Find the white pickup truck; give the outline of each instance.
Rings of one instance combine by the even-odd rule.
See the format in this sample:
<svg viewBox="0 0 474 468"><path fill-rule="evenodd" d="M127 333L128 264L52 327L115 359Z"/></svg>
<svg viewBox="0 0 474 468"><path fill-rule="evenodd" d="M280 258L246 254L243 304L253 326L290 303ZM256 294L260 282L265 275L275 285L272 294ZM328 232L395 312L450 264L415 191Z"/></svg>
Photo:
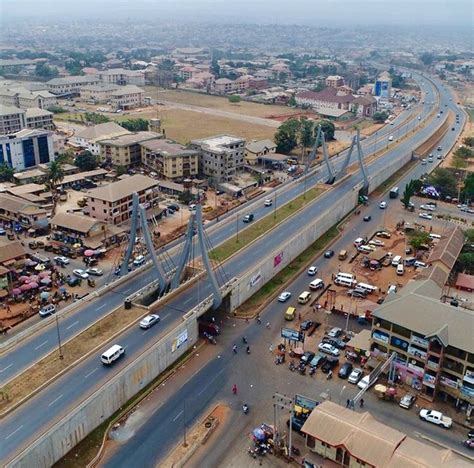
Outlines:
<svg viewBox="0 0 474 468"><path fill-rule="evenodd" d="M450 428L452 425L452 419L443 415L441 412L432 410L425 409L421 409L419 413L419 418L429 422L445 428Z"/></svg>

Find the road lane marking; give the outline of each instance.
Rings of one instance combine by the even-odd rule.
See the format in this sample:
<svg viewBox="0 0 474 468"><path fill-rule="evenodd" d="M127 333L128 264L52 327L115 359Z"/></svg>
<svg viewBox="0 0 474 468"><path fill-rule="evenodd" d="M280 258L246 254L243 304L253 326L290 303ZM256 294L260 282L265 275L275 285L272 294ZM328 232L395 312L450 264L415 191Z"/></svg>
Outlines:
<svg viewBox="0 0 474 468"><path fill-rule="evenodd" d="M104 304L102 305L98 307L97 306L97 310L100 310L104 308L104 306L105 308L107 304Z"/></svg>
<svg viewBox="0 0 474 468"><path fill-rule="evenodd" d="M43 346L48 343L48 340L45 341L33 349L37 350Z"/></svg>
<svg viewBox="0 0 474 468"><path fill-rule="evenodd" d="M13 366L13 364L9 364L8 366L2 369L0 369L0 373L1 373L7 370L11 367Z"/></svg>
<svg viewBox="0 0 474 468"><path fill-rule="evenodd" d="M222 369L204 386L198 394L198 396L202 394L205 390L206 391L209 386L220 374L224 372L225 368L223 369Z"/></svg>
<svg viewBox="0 0 474 468"><path fill-rule="evenodd" d="M98 367L95 368L87 374L86 373L85 378L88 378L89 377L98 370Z"/></svg>
<svg viewBox="0 0 474 468"><path fill-rule="evenodd" d="M23 428L23 425L20 425L18 428L7 436L6 435L5 440L7 440L14 435L20 430Z"/></svg>
<svg viewBox="0 0 474 468"><path fill-rule="evenodd" d="M55 403L64 396L63 395L62 393L61 395L60 395L54 400L48 404L48 407L52 406Z"/></svg>
<svg viewBox="0 0 474 468"><path fill-rule="evenodd" d="M79 323L79 320L76 321L67 327L66 326L66 330L68 330Z"/></svg>
<svg viewBox="0 0 474 468"><path fill-rule="evenodd" d="M173 422L177 420L183 413L183 410L181 410L176 416L173 420Z"/></svg>
<svg viewBox="0 0 474 468"><path fill-rule="evenodd" d="M169 311L167 314L161 317L161 320L163 320L169 317L171 314Z"/></svg>
<svg viewBox="0 0 474 468"><path fill-rule="evenodd" d="M182 303L185 305L187 305L189 303L193 301L193 297L191 297Z"/></svg>
<svg viewBox="0 0 474 468"><path fill-rule="evenodd" d="M128 294L133 288L131 287L129 289L128 287L125 291L124 289L124 293Z"/></svg>

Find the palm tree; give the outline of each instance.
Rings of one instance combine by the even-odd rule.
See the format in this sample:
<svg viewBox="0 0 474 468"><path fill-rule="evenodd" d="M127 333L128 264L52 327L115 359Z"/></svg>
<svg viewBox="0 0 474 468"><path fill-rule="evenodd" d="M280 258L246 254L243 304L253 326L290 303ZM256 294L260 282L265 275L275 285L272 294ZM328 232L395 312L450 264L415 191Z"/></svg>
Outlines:
<svg viewBox="0 0 474 468"><path fill-rule="evenodd" d="M50 163L46 172L47 178L45 185L52 194L53 207L51 213L51 217L55 216L56 207L58 199L58 185L64 178L64 173L61 160L55 160Z"/></svg>
<svg viewBox="0 0 474 468"><path fill-rule="evenodd" d="M15 171L10 165L4 162L5 163L0 164L0 181L4 182L8 182L12 181Z"/></svg>

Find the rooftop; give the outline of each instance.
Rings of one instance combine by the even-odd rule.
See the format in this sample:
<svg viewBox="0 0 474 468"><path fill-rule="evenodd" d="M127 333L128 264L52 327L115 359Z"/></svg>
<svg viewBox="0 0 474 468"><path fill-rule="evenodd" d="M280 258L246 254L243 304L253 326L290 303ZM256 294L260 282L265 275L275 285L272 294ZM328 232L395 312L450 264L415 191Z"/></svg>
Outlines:
<svg viewBox="0 0 474 468"><path fill-rule="evenodd" d="M473 326L474 322L474 311L458 307L454 307L448 304L440 302L441 290L432 279L425 280L410 280L400 293L390 294L390 299L382 304L373 312L373 316L401 326L424 336L439 336L445 347L449 345L474 354ZM442 329L441 337L439 334Z"/></svg>
<svg viewBox="0 0 474 468"><path fill-rule="evenodd" d="M228 146L238 144L245 143L245 139L230 135L224 134L216 136L197 140L192 140L191 143L196 145L205 146L211 150L216 151L222 150L227 148Z"/></svg>
<svg viewBox="0 0 474 468"><path fill-rule="evenodd" d="M63 213L57 213L50 221L50 225L68 229L82 233L87 234L95 224L104 224L104 222L91 217L82 215L66 213L62 212Z"/></svg>
<svg viewBox="0 0 474 468"><path fill-rule="evenodd" d="M198 154L198 151L186 148L185 146L174 142L170 140L159 139L155 140L150 140L145 142L140 145L149 150L154 152L159 153L165 156L191 155Z"/></svg>
<svg viewBox="0 0 474 468"><path fill-rule="evenodd" d="M99 84L89 85L82 88L82 91L90 91L94 92L107 91L112 91L117 90L119 86L118 85L103 83L105 84Z"/></svg>
<svg viewBox="0 0 474 468"><path fill-rule="evenodd" d="M271 140L269 139L265 139L263 140L253 141L247 142L246 149L251 152L254 153L258 153L265 150L266 149L276 148L276 144Z"/></svg>
<svg viewBox="0 0 474 468"><path fill-rule="evenodd" d="M2 104L0 104L0 116L5 116L17 114L24 114L25 112L24 110L13 106L6 106Z"/></svg>
<svg viewBox="0 0 474 468"><path fill-rule="evenodd" d="M25 250L20 241L14 241L0 246L0 264L16 258L24 256L26 254Z"/></svg>
<svg viewBox="0 0 474 468"><path fill-rule="evenodd" d="M122 96L132 94L140 93L144 93L144 90L135 85L126 85L120 87L114 91L112 92L112 96Z"/></svg>
<svg viewBox="0 0 474 468"><path fill-rule="evenodd" d="M119 181L93 189L87 192L87 197L112 202L118 201L124 198L131 196L134 192L138 192L154 188L158 185L157 181L144 175L136 174Z"/></svg>
<svg viewBox="0 0 474 468"><path fill-rule="evenodd" d="M53 115L53 113L45 109L35 108L30 108L26 109L26 118L44 117Z"/></svg>
<svg viewBox="0 0 474 468"><path fill-rule="evenodd" d="M104 144L115 146L127 146L135 144L139 144L148 140L157 139L161 138L162 134L154 132L148 131L143 131L141 132L129 133L123 135L117 136L99 141L99 143Z"/></svg>
<svg viewBox="0 0 474 468"><path fill-rule="evenodd" d="M50 80L45 84L50 85L60 85L73 84L77 84L96 83L100 81L98 77L83 75L79 76L71 76L60 78L55 78Z"/></svg>
<svg viewBox="0 0 474 468"><path fill-rule="evenodd" d="M81 130L75 134L75 137L87 140L93 140L109 138L131 133L123 127L118 124L114 122L108 122L86 127L85 129Z"/></svg>
<svg viewBox="0 0 474 468"><path fill-rule="evenodd" d="M338 91L334 88L327 88L319 92L309 91L300 92L295 97L302 99L307 99L315 101L335 102L340 103L346 103L354 101L354 96L350 95L337 95Z"/></svg>

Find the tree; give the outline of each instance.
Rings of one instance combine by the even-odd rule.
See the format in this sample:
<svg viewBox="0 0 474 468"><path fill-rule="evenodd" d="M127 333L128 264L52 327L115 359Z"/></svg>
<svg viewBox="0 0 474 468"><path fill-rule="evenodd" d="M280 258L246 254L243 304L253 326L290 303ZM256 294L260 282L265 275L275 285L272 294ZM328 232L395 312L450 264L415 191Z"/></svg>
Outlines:
<svg viewBox="0 0 474 468"><path fill-rule="evenodd" d="M241 101L241 97L237 95L232 95L228 97L229 102L232 103L239 103Z"/></svg>
<svg viewBox="0 0 474 468"><path fill-rule="evenodd" d="M457 264L460 270L467 273L471 274L473 272L474 268L474 253L470 252L464 252L459 255L459 256L457 260Z"/></svg>
<svg viewBox="0 0 474 468"><path fill-rule="evenodd" d="M127 168L125 166L121 165L120 165L115 168L115 173L116 171L117 176L120 176L126 173L127 172Z"/></svg>
<svg viewBox="0 0 474 468"><path fill-rule="evenodd" d="M120 125L126 129L132 132L144 131L148 131L149 127L149 121L146 119L140 118L136 118L138 119L130 119L119 122Z"/></svg>
<svg viewBox="0 0 474 468"><path fill-rule="evenodd" d="M84 151L78 155L75 159L75 165L81 169L81 171L90 171L95 169L98 165L98 158L93 154L89 151Z"/></svg>
<svg viewBox="0 0 474 468"><path fill-rule="evenodd" d="M474 244L474 229L467 229L465 232L466 244Z"/></svg>
<svg viewBox="0 0 474 468"><path fill-rule="evenodd" d="M431 241L431 239L428 232L417 230L413 231L409 234L409 243L413 248L414 250L418 250L424 245L429 245Z"/></svg>
<svg viewBox="0 0 474 468"><path fill-rule="evenodd" d="M98 113L92 112L86 112L84 115L85 120L94 124L97 124L109 122L111 120L106 116Z"/></svg>
<svg viewBox="0 0 474 468"><path fill-rule="evenodd" d="M288 154L297 146L297 142L296 133L287 128L281 128L281 126L275 134L274 139L277 146L277 153Z"/></svg>
<svg viewBox="0 0 474 468"><path fill-rule="evenodd" d="M220 77L221 72L220 67L218 63L218 59L217 58L213 58L212 60L211 67L211 72L216 78Z"/></svg>
<svg viewBox="0 0 474 468"><path fill-rule="evenodd" d="M294 95L292 95L289 100L288 102L288 106L292 107L296 107L297 105L296 99Z"/></svg>
<svg viewBox="0 0 474 468"><path fill-rule="evenodd" d="M461 194L462 194L462 199L467 200L473 200L474 198L474 174L470 173L465 179Z"/></svg>
<svg viewBox="0 0 474 468"><path fill-rule="evenodd" d="M463 143L468 146L470 147L474 147L474 136L468 136L463 139Z"/></svg>
<svg viewBox="0 0 474 468"><path fill-rule="evenodd" d="M56 114L61 113L65 113L66 111L67 110L62 107L57 105L54 105L47 108L48 111L53 113Z"/></svg>
<svg viewBox="0 0 474 468"><path fill-rule="evenodd" d="M408 209L410 202L411 197L416 194L414 187L413 180L410 181L410 182L406 184L401 200L401 203L404 205L405 209Z"/></svg>
<svg viewBox="0 0 474 468"><path fill-rule="evenodd" d="M56 77L58 76L58 72L57 68L48 66L46 63L37 63L36 67L35 68L35 74L39 77L51 79Z"/></svg>
<svg viewBox="0 0 474 468"><path fill-rule="evenodd" d="M4 162L0 164L0 181L3 182L8 182L12 181L15 171L11 166Z"/></svg>
<svg viewBox="0 0 474 468"><path fill-rule="evenodd" d="M58 185L64 178L64 172L62 167L62 163L61 159L57 159L49 163L48 168L46 172L46 180L45 185L52 194L52 198L53 206L51 212L51 218L55 215L58 198Z"/></svg>
<svg viewBox="0 0 474 468"><path fill-rule="evenodd" d="M318 81L316 85L313 87L313 91L315 92L319 92L325 89L325 83L322 81Z"/></svg>
<svg viewBox="0 0 474 468"><path fill-rule="evenodd" d="M300 118L300 124L298 133L298 137L299 143L302 148L304 154L304 149L307 147L313 146L315 141L314 126L314 122L306 118Z"/></svg>
<svg viewBox="0 0 474 468"><path fill-rule="evenodd" d="M375 112L373 116L374 121L378 123L384 123L387 119L389 115L387 112L383 111L378 111L380 112Z"/></svg>
<svg viewBox="0 0 474 468"><path fill-rule="evenodd" d="M435 59L435 57L432 53L428 52L423 52L425 53L421 54L420 59L422 61L424 65L429 66L432 64Z"/></svg>
<svg viewBox="0 0 474 468"><path fill-rule="evenodd" d="M455 197L457 194L457 182L456 178L454 174L451 170L443 168L437 168L428 176L427 183L436 187L441 193L442 198L451 197Z"/></svg>
<svg viewBox="0 0 474 468"><path fill-rule="evenodd" d="M323 120L317 125L321 125L321 130L324 132L326 141L330 141L335 139L335 124L328 120Z"/></svg>

